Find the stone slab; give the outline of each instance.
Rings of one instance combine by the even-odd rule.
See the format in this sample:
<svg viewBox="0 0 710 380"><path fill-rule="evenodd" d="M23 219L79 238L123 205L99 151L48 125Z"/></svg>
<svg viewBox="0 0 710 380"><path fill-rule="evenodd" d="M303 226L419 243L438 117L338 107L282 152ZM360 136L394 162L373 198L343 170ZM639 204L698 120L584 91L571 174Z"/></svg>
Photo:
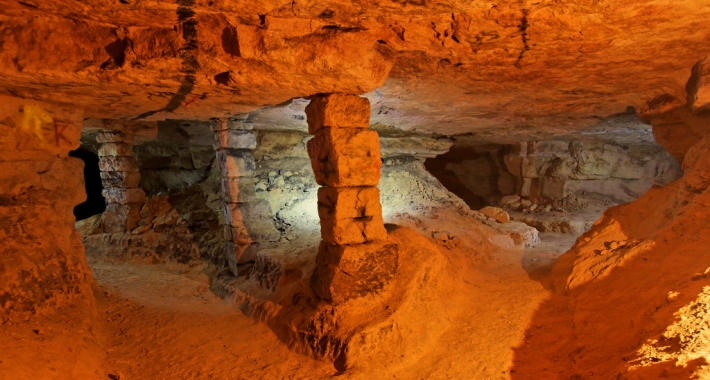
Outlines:
<svg viewBox="0 0 710 380"><path fill-rule="evenodd" d="M336 219L320 219L322 240L331 244L341 245L358 244L375 241L385 240L387 235L382 216L379 215L354 218Z"/></svg>
<svg viewBox="0 0 710 380"><path fill-rule="evenodd" d="M140 213L141 206L133 204L120 204L115 203L111 204L108 204L105 211L101 216L101 221L105 232L114 233L129 231L137 227L141 218Z"/></svg>
<svg viewBox="0 0 710 380"><path fill-rule="evenodd" d="M256 257L256 251L250 248L253 244L237 244L230 242L226 242L222 250L222 254L230 270L235 276L239 275L238 265L251 261L254 261Z"/></svg>
<svg viewBox="0 0 710 380"><path fill-rule="evenodd" d="M309 134L315 134L320 130L327 127L338 128L369 128L370 114L370 105L369 100L355 95L333 94L315 96L305 109L308 124Z"/></svg>
<svg viewBox="0 0 710 380"><path fill-rule="evenodd" d="M307 146L316 181L320 186L337 187L377 186L380 177L381 161L378 136L377 132L370 130L334 128L326 128L319 131L314 138L307 142Z"/></svg>
<svg viewBox="0 0 710 380"><path fill-rule="evenodd" d="M280 238L280 233L276 228L272 218L272 212L269 203L264 200L258 200L253 202L236 204L232 203L227 203L223 204L223 208L225 223L233 228L230 230L231 236L225 236L226 239L241 243L252 242L275 241Z"/></svg>
<svg viewBox="0 0 710 380"><path fill-rule="evenodd" d="M488 206L483 208L479 210L480 213L494 219L502 224L508 223L510 220L509 214L505 211L497 207Z"/></svg>
<svg viewBox="0 0 710 380"><path fill-rule="evenodd" d="M223 178L221 182L222 198L225 203L242 203L254 201L256 198L256 193L255 189L256 181L253 177L239 177L237 178Z"/></svg>
<svg viewBox="0 0 710 380"><path fill-rule="evenodd" d="M382 209L380 201L380 195L378 187L359 187L345 188L321 187L318 191L318 211L320 219L335 219L356 218L370 216L382 215Z"/></svg>

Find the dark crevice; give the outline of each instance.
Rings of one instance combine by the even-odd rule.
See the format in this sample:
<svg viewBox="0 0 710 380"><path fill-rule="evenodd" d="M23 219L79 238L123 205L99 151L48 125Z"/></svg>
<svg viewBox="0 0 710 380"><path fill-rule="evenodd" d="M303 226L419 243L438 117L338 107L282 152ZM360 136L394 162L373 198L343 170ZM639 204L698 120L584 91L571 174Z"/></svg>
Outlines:
<svg viewBox="0 0 710 380"><path fill-rule="evenodd" d="M516 61L515 66L519 68L521 67L521 62L524 56L525 52L529 50L529 45L527 35L527 30L529 26L527 15L528 15L528 9L522 9L523 15L521 20L521 24L518 27L521 32L521 36L522 40L524 46L518 57Z"/></svg>
<svg viewBox="0 0 710 380"><path fill-rule="evenodd" d="M79 205L75 206L73 212L77 221L89 218L94 215L100 214L104 212L106 208L105 200L101 193L103 189L99 166L99 157L95 154L88 150L83 148L78 149L70 152L69 156L81 159L84 163L84 169L83 171L87 200Z"/></svg>
<svg viewBox="0 0 710 380"><path fill-rule="evenodd" d="M194 88L196 80L195 74L199 68L199 63L197 57L197 20L194 19L195 11L191 8L195 2L194 0L177 0L179 6L176 12L179 20L182 26L183 38L185 42L180 50L180 56L182 60L182 64L181 71L184 75L182 82L178 90L171 98L166 106L160 109L143 113L134 119L142 119L153 115L160 112L172 112L179 108ZM197 100L197 96L192 100L187 102L186 106Z"/></svg>
<svg viewBox="0 0 710 380"><path fill-rule="evenodd" d="M221 37L222 45L223 50L228 54L234 57L240 57L240 51L238 39L237 32L236 28L230 25L223 29Z"/></svg>
<svg viewBox="0 0 710 380"><path fill-rule="evenodd" d="M115 69L120 68L124 65L126 56L126 51L130 45L130 40L127 38L120 38L105 46L104 50L110 57L108 60L101 64L100 69Z"/></svg>
<svg viewBox="0 0 710 380"><path fill-rule="evenodd" d="M215 75L214 80L218 83L223 85L227 85L229 83L230 79L230 73L228 70L227 72L223 72Z"/></svg>
<svg viewBox="0 0 710 380"><path fill-rule="evenodd" d="M366 28L360 27L345 27L338 25L326 25L322 27L322 29L327 30L333 30L343 32L355 32L367 30Z"/></svg>
<svg viewBox="0 0 710 380"><path fill-rule="evenodd" d="M27 7L36 9L38 8L37 5L32 4L21 1L18 1L19 4Z"/></svg>
<svg viewBox="0 0 710 380"><path fill-rule="evenodd" d="M335 12L329 9L326 9L317 17L322 18L333 18Z"/></svg>
<svg viewBox="0 0 710 380"><path fill-rule="evenodd" d="M405 41L405 37L404 34L406 30L400 25L395 25L397 24L393 25L390 25L390 29L395 32L395 34L401 39L399 40Z"/></svg>

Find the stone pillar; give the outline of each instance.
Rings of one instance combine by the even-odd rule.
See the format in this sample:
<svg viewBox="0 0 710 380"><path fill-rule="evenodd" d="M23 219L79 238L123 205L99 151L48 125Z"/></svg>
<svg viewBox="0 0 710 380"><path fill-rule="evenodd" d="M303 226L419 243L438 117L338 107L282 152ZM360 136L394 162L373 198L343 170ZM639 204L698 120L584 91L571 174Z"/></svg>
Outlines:
<svg viewBox="0 0 710 380"><path fill-rule="evenodd" d="M369 129L370 105L368 100L354 95L329 94L316 96L306 108L309 133L316 136L308 142L308 151L317 183L322 186L318 192L318 207L322 239L316 261L316 267L311 279L311 287L315 294L322 299L336 304L371 293L381 291L394 275L397 267L397 245L388 243L383 220L378 186L381 163L379 137L376 131Z"/></svg>
<svg viewBox="0 0 710 380"><path fill-rule="evenodd" d="M136 227L140 217L140 210L146 200L146 193L138 187L140 179L139 166L132 152L134 139L133 135L122 132L105 130L98 134L96 140L100 145L98 151L102 182L104 189L102 193L106 201L107 208L102 218L106 232L121 232L130 231Z"/></svg>
<svg viewBox="0 0 710 380"><path fill-rule="evenodd" d="M0 197L0 254L2 258L0 268L0 323L13 320L21 321L82 300L89 304L94 303L91 288L91 273L86 262L81 237L74 228L75 219L71 210L86 199L83 180L82 160L67 156L70 151L79 147L83 116L78 110L25 99L0 96Z"/></svg>
<svg viewBox="0 0 710 380"><path fill-rule="evenodd" d="M238 265L254 261L256 247L262 242L278 240L280 234L272 221L272 212L268 202L255 196L256 181L255 176L256 166L252 151L256 148L256 136L251 129L251 124L239 120L223 119L212 120L211 128L215 135L214 147L218 164L220 164L224 223L224 237L226 241L223 254L230 269L234 274L238 275Z"/></svg>

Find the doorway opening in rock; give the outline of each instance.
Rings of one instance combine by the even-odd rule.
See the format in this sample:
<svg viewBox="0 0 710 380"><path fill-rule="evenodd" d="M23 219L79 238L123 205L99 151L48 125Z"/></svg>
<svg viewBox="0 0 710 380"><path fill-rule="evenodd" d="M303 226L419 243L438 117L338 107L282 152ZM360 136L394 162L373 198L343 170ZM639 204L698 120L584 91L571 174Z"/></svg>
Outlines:
<svg viewBox="0 0 710 380"><path fill-rule="evenodd" d="M106 208L105 200L101 193L103 189L99 166L99 158L96 154L85 148L80 148L70 152L69 156L81 159L84 163L84 172L85 188L87 196L87 200L74 208L73 212L77 221L86 219L94 215L100 214L104 212Z"/></svg>

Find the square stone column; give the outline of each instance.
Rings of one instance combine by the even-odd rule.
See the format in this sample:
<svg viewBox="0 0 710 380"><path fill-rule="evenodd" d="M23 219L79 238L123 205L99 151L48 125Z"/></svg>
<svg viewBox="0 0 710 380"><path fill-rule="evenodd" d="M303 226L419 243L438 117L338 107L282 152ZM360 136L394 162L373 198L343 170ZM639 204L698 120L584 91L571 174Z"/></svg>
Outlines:
<svg viewBox="0 0 710 380"><path fill-rule="evenodd" d="M316 296L328 302L336 304L383 290L396 274L398 255L397 244L387 243L387 235L382 216L378 186L381 164L379 137L376 131L369 129L370 105L368 99L353 95L327 94L314 97L306 109L309 132L316 136L308 142L308 150L317 184L322 186L318 192L318 207L322 239L316 260L316 267L311 278L311 288Z"/></svg>
<svg viewBox="0 0 710 380"><path fill-rule="evenodd" d="M146 194L139 186L140 177L139 166L133 154L133 135L117 131L105 130L98 134L96 140L100 145L98 151L102 182L104 189L102 193L106 201L107 208L102 218L105 230L109 232L122 232L129 231L136 227L140 217L140 210L146 200Z"/></svg>
<svg viewBox="0 0 710 380"><path fill-rule="evenodd" d="M256 198L255 161L252 153L256 146L256 135L251 129L251 124L239 120L221 119L214 119L211 124L211 128L215 135L214 147L221 174L221 182L224 223L224 237L226 242L223 254L230 269L235 275L239 275L237 266L255 260L255 250L259 243L277 240L281 237L272 220L272 213L269 203L265 200Z"/></svg>

